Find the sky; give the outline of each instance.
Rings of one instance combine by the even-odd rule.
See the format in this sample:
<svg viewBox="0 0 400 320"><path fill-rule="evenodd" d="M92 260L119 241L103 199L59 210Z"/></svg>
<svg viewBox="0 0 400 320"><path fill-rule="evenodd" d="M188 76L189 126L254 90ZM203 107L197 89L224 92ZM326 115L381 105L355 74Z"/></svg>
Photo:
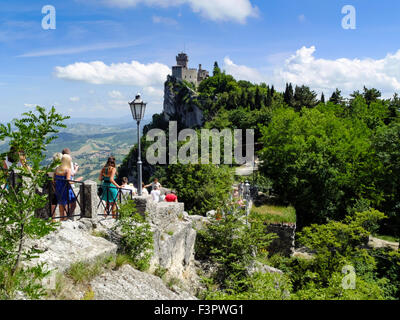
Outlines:
<svg viewBox="0 0 400 320"><path fill-rule="evenodd" d="M385 97L390 97L396 92L400 92L400 0L349 0L345 1L297 0L48 0L0 0L0 122L8 121L39 105L48 108L54 105L60 113L73 117L98 118L131 118L128 104L139 91L148 105L147 116L162 111L163 85L175 62L175 55L183 50L188 54L190 67L202 66L211 71L216 60L226 72L237 78L257 83L264 82L283 90L286 82L308 85L319 94L323 92L328 97L337 87L346 95L365 86L378 88ZM55 15L50 16L45 6L54 7ZM345 5L351 5L354 11L342 11ZM343 28L344 22L354 28Z"/></svg>

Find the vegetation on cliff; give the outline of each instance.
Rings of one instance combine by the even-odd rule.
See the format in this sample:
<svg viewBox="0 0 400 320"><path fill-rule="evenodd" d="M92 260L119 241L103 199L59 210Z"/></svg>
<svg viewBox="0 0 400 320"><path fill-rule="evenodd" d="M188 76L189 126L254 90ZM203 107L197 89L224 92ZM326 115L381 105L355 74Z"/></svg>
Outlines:
<svg viewBox="0 0 400 320"><path fill-rule="evenodd" d="M206 254L220 266L217 276L208 282L210 291L205 295L210 298L229 299L233 298L250 299L288 298L288 291L292 299L398 299L400 261L398 252L384 249L366 249L365 242L371 232L400 238L400 155L398 148L400 141L400 100L396 93L392 99L382 99L378 89L364 87L362 91L354 91L347 100L337 88L328 100L323 93L319 100L317 94L308 87L287 84L284 92L277 92L273 86L236 80L220 70L216 63L213 76L203 81L198 87L196 96L191 95L191 103L196 103L203 112L205 121L202 128L231 129L255 129L257 155L261 161L260 170L256 177L274 198L274 204L294 207L297 217L298 228L301 232L298 242L315 252L313 259L285 258L276 255L258 258L283 270L285 275L239 275L238 270L244 270L241 264L228 265L223 260L226 255L233 257L243 254L238 246L224 247L225 240L238 228L232 225L220 235L219 241L210 238L214 231L228 227L229 218L214 223L200 237L209 249ZM178 165L153 166L149 177L158 177L164 185L179 189L180 197L190 212L204 214L209 207L208 198L201 198L204 190L216 196L211 198L215 209L222 209L227 200L222 191L229 189L224 187L224 166L207 167L199 165ZM342 281L347 274L341 272L346 265L354 267L356 278L356 290L345 290ZM168 129L162 115L155 115L147 129L155 128ZM269 295L261 292L277 283L282 283L282 291L274 291ZM189 88L182 84L187 89L178 94L184 100ZM238 239L245 239L237 232ZM201 184L212 180L212 184Z"/></svg>

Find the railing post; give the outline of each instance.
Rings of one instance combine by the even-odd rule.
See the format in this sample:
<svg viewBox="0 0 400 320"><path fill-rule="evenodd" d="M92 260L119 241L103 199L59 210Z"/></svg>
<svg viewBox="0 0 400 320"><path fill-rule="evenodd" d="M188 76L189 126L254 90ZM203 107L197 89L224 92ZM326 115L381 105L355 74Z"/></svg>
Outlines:
<svg viewBox="0 0 400 320"><path fill-rule="evenodd" d="M86 205L85 187L85 183L82 183L80 186L80 205L81 217L85 217Z"/></svg>
<svg viewBox="0 0 400 320"><path fill-rule="evenodd" d="M83 190L81 190L81 205L82 217L94 219L96 219L98 215L97 212L97 198L98 200L97 191L97 183L93 181L87 180L89 181L85 181L81 188L83 188Z"/></svg>

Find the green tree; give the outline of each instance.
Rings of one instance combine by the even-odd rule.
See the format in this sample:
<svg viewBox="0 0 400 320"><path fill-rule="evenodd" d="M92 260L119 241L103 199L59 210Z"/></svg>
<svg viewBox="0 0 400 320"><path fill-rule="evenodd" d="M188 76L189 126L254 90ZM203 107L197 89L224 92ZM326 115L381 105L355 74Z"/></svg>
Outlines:
<svg viewBox="0 0 400 320"><path fill-rule="evenodd" d="M57 128L66 126L61 123L67 118L57 113L54 107L48 112L43 108L36 106L36 113L32 111L23 114L22 119L15 119L12 123L0 124L0 141L8 140L10 145L25 155L28 167L17 168L17 162L9 168L8 175L13 171L18 177L16 184L8 183L6 188L0 190L0 294L5 298L12 298L15 290L21 290L31 297L37 298L44 294L38 281L47 275L40 266L32 268L23 268L21 264L32 259L40 252L32 246L27 244L27 239L36 239L41 238L55 229L55 225L48 221L35 217L35 211L44 208L47 202L47 197L40 194L36 191L48 183L48 173L54 170L54 163L50 166L44 166L46 146L57 138L54 134L58 132ZM0 158L4 158L6 154L2 154ZM10 281L13 285L9 286Z"/></svg>
<svg viewBox="0 0 400 320"><path fill-rule="evenodd" d="M249 275L249 267L257 256L262 256L262 249L267 248L271 241L275 238L275 234L266 234L263 220L253 219L251 215L247 220L245 217L245 212L235 204L226 204L218 208L216 215L211 220L207 227L198 231L198 238L195 251L197 259L204 260L209 260L215 264L217 269L213 276L214 283L218 284L220 289L230 292L240 293L249 289L247 279Z"/></svg>
<svg viewBox="0 0 400 320"><path fill-rule="evenodd" d="M215 61L213 71L213 76L217 76L221 74L221 69L220 69L217 61Z"/></svg>
<svg viewBox="0 0 400 320"><path fill-rule="evenodd" d="M366 101L368 105L371 105L371 103L377 101L377 99L381 97L381 92L374 88L368 89L364 86L363 90L364 90L363 96Z"/></svg>
<svg viewBox="0 0 400 320"><path fill-rule="evenodd" d="M294 108L298 111L299 111L304 107L311 108L315 107L318 103L317 98L317 94L308 87L303 85L304 86L296 86L294 94Z"/></svg>
<svg viewBox="0 0 400 320"><path fill-rule="evenodd" d="M375 152L372 160L376 165L376 170L373 172L376 182L377 189L381 191L383 198L379 206L378 207L388 215L389 219L383 226L381 231L397 236L400 240L400 201L399 197L400 191L400 152L399 148L400 142L400 123L392 123L392 125L379 127L372 141L372 145Z"/></svg>
<svg viewBox="0 0 400 320"><path fill-rule="evenodd" d="M320 100L321 103L325 104L325 97L323 92L322 92Z"/></svg>
<svg viewBox="0 0 400 320"><path fill-rule="evenodd" d="M371 194L375 189L370 190L364 186L370 186L369 161L372 156L370 146L370 131L362 122L338 118L333 112L325 107L323 113L318 109L303 109L300 114L291 109L278 109L274 111L270 125L261 128L263 148L260 157L263 163L260 169L263 174L272 180L275 193L284 204L292 204L296 209L299 225L303 226L313 222L323 223L329 218L342 218L346 213L346 208L353 206L354 200L366 194Z"/></svg>
<svg viewBox="0 0 400 320"><path fill-rule="evenodd" d="M341 94L341 92L340 90L336 88L335 93L334 91L329 101L337 105L342 105L344 103L344 99Z"/></svg>
<svg viewBox="0 0 400 320"><path fill-rule="evenodd" d="M190 164L186 165L180 164L168 165L165 173L163 185L176 190L180 202L184 202L186 211L192 214L204 215L209 211L223 205L228 198L233 184L233 174L231 168L224 166L216 166L212 164Z"/></svg>
<svg viewBox="0 0 400 320"><path fill-rule="evenodd" d="M387 279L376 277L376 261L364 247L369 235L376 227L379 221L385 218L384 214L375 210L370 210L365 212L346 217L342 222L334 221L321 225L312 225L303 229L299 236L299 242L314 252L313 259L293 266L296 271L296 275L293 279L293 284L296 291L297 298L304 299L385 299L385 289ZM341 270L346 266L353 266L356 276L356 290L348 290L342 286L343 275ZM307 272L303 269L305 265Z"/></svg>
<svg viewBox="0 0 400 320"><path fill-rule="evenodd" d="M286 84L286 89L284 95L284 101L288 106L293 107L294 105L294 94L292 84L290 83L291 84Z"/></svg>

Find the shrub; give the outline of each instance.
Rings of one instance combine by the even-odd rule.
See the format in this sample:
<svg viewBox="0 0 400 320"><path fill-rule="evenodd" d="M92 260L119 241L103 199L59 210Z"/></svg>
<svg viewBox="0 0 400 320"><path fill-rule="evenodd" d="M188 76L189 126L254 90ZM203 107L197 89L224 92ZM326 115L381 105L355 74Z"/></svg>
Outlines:
<svg viewBox="0 0 400 320"><path fill-rule="evenodd" d="M219 214L223 219L217 220L216 215L207 226L207 228L199 231L196 243L196 255L198 259L208 259L217 265L217 272L213 276L218 284L224 289L233 289L239 292L246 289L247 283L242 281L248 276L247 268L257 255L261 254L260 249L267 247L274 236L270 234L266 234L264 224L256 220L248 225L243 211L239 207L229 205L220 210Z"/></svg>
<svg viewBox="0 0 400 320"><path fill-rule="evenodd" d="M244 280L246 291L238 292L230 289L228 293L221 291L210 291L206 293L205 298L207 300L286 300L290 299L291 284L289 278L285 275L273 273L257 273Z"/></svg>
<svg viewBox="0 0 400 320"><path fill-rule="evenodd" d="M166 186L177 190L178 198L180 202L184 202L186 211L190 214L195 214L204 215L209 211L223 205L227 200L229 196L233 182L233 174L229 167L222 166L218 167L214 165L193 165L191 164L187 165L177 164L175 165L170 165L166 171Z"/></svg>
<svg viewBox="0 0 400 320"><path fill-rule="evenodd" d="M153 234L150 226L140 214L136 210L134 200L129 200L121 205L120 210L120 218L114 228L119 230L122 236L121 243L122 250L124 254L128 255L135 267L142 271L148 269L150 265L150 260L153 253Z"/></svg>

